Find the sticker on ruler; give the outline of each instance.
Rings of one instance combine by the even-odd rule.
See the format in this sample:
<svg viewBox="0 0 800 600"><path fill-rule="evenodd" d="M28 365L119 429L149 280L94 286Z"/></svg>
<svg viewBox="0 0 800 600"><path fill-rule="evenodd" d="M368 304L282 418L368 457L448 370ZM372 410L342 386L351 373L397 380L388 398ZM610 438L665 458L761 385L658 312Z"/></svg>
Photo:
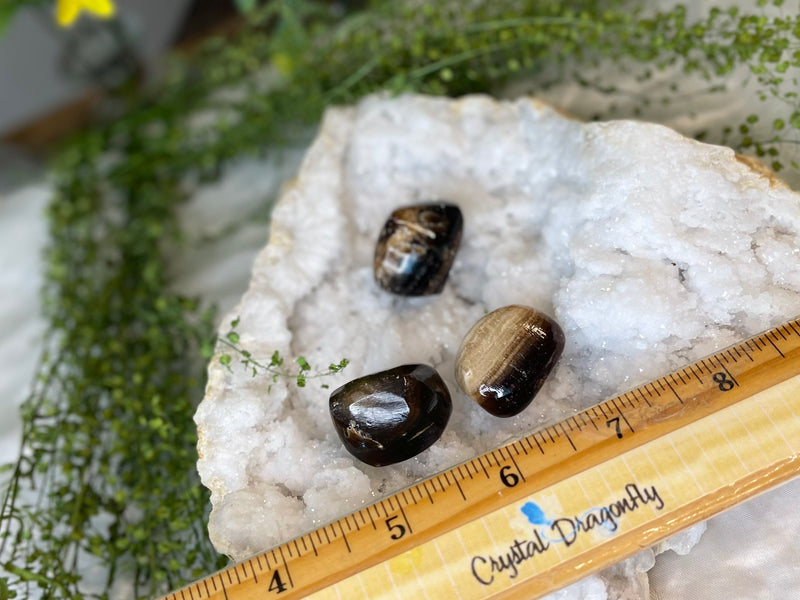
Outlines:
<svg viewBox="0 0 800 600"><path fill-rule="evenodd" d="M340 582L311 596L316 599L338 598L359 599L424 597L433 599L445 597L482 598L507 590L523 581L530 596L547 593L552 582L536 578L559 565L568 568L598 560L600 552L622 554L621 538L632 540L627 547L643 548L663 538L666 523L675 531L675 524L696 522L696 514L715 514L707 508L727 503L733 491L757 490L762 473L779 467L791 474L797 471L800 422L796 398L800 383L800 375L689 425L549 487Z"/></svg>

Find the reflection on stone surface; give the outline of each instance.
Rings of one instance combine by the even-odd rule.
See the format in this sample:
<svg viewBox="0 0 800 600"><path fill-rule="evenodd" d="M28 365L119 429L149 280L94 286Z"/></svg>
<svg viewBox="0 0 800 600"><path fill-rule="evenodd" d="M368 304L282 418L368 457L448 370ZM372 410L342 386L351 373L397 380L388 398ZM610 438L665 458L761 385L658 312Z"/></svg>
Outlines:
<svg viewBox="0 0 800 600"><path fill-rule="evenodd" d="M374 256L374 277L383 289L396 294L410 296L432 295L441 292L456 254L462 234L463 218L458 206L444 201L400 208L393 212L380 233Z"/></svg>
<svg viewBox="0 0 800 600"><path fill-rule="evenodd" d="M488 314L475 324L463 340L456 359L456 381L463 391L490 413L499 417L514 416L526 408L532 401L560 356L564 346L564 335L558 323L545 315L527 307L516 305L510 305L496 310Z"/></svg>
<svg viewBox="0 0 800 600"><path fill-rule="evenodd" d="M412 457L429 447L440 437L450 417L452 406L450 395L445 384L437 372L430 366L419 364L409 364L356 379L335 390L330 397L330 413L338 434L348 451L362 461L374 466L382 466L402 461Z"/></svg>

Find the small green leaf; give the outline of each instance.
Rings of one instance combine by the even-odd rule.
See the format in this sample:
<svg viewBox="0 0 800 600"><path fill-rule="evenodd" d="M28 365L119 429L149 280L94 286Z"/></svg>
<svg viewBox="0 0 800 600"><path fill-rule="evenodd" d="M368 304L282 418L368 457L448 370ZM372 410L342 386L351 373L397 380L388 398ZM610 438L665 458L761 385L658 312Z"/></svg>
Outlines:
<svg viewBox="0 0 800 600"><path fill-rule="evenodd" d="M235 319L230 322L230 325L232 329L234 329L239 325L240 321L240 316L237 316Z"/></svg>
<svg viewBox="0 0 800 600"><path fill-rule="evenodd" d="M306 383L306 379L305 375L301 373L297 376L296 381L298 387L305 387Z"/></svg>
<svg viewBox="0 0 800 600"><path fill-rule="evenodd" d="M272 355L271 358L270 362L270 366L281 366L283 363L283 358L282 358L277 350L275 350Z"/></svg>
<svg viewBox="0 0 800 600"><path fill-rule="evenodd" d="M236 344L238 343L240 338L238 333L232 331L227 334L227 338L232 344Z"/></svg>
<svg viewBox="0 0 800 600"><path fill-rule="evenodd" d="M300 366L301 371L307 371L311 369L311 368L309 364L304 356L300 356L296 359L296 363Z"/></svg>
<svg viewBox="0 0 800 600"><path fill-rule="evenodd" d="M221 364L226 366L230 365L232 358L229 354L222 354L219 359Z"/></svg>

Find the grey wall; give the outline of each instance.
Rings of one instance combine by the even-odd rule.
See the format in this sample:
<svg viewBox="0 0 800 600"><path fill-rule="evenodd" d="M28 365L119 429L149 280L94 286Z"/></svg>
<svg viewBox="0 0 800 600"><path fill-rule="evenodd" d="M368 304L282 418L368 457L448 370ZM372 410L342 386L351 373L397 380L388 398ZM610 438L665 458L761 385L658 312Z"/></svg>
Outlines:
<svg viewBox="0 0 800 600"><path fill-rule="evenodd" d="M59 60L70 31L58 28L50 5L39 8L26 8L18 13L0 41L0 136L79 97L87 85L65 78ZM141 56L149 61L159 55L170 41L191 2L187 0L115 0L119 18L132 33Z"/></svg>

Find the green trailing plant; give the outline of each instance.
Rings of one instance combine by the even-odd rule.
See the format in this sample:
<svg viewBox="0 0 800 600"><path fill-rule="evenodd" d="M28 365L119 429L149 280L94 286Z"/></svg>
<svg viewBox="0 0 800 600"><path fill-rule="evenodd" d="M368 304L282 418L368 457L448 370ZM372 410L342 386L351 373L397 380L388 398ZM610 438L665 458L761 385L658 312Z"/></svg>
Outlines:
<svg viewBox="0 0 800 600"><path fill-rule="evenodd" d="M250 371L252 378L264 373L271 378L273 382L277 382L279 378L293 380L298 387L304 387L309 379L316 379L337 373L346 368L349 363L348 359L342 359L337 363L330 363L327 370L314 372L313 368L304 356L299 356L292 362L297 365L296 371L286 366L284 357L276 349L272 354L268 362L260 360L254 356L250 351L240 346L240 338L236 329L239 323L239 317L230 322L230 330L218 340L221 345L227 347L219 356L219 362L232 372L233 358L230 351L238 355L240 363L244 369ZM320 387L327 389L328 385L323 383Z"/></svg>
<svg viewBox="0 0 800 600"><path fill-rule="evenodd" d="M692 23L681 5L663 13L647 13L621 2L498 0L474 2L411 0L373 1L362 10L341 15L308 0L275 0L248 13L247 23L234 36L211 40L192 56L173 60L160 84L142 92L135 104L116 109L116 118L83 133L62 151L53 168L55 192L49 211L50 235L44 296L49 329L32 392L24 404L21 458L4 469L5 484L0 506L0 597L111 598L130 588L137 597L150 597L177 587L223 564L206 537L207 498L195 472L195 432L192 416L203 391L204 363L217 348L221 358L236 353L248 368L276 376L284 359L256 360L238 345L235 328L215 342L212 311L169 288L173 257L186 250L175 211L199 183L217 178L232 158L259 153L308 136L327 105L354 101L370 92L452 94L495 91L522 77L536 86L566 78L614 95L620 91L590 76L599 62L635 71L641 81L666 70L698 76L713 93L725 94L725 77L743 68L763 98L782 108L778 114L748 116L740 126L706 134L770 158L775 168L797 169L797 157L780 149L796 150L800 121L796 91L800 56L800 15L775 9L775 15L714 10ZM304 360L292 377L306 376L311 368ZM82 576L87 572L103 574L90 581ZM345 367L344 361L330 365L330 372Z"/></svg>

